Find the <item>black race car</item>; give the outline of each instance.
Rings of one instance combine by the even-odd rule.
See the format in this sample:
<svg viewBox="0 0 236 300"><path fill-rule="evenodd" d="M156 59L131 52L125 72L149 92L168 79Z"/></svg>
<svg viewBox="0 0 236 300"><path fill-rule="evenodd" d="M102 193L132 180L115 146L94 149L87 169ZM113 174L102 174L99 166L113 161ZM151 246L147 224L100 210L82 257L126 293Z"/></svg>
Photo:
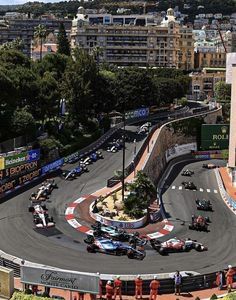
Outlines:
<svg viewBox="0 0 236 300"><path fill-rule="evenodd" d="M194 230L200 231L204 231L208 232L209 219L207 216L206 218L202 216L198 215L200 216L194 216L193 214L192 218L192 222L189 225L189 229Z"/></svg>
<svg viewBox="0 0 236 300"><path fill-rule="evenodd" d="M182 186L183 185L185 189L193 190L197 190L197 188L195 184L194 183L189 181L190 182L184 182L186 181L182 182Z"/></svg>
<svg viewBox="0 0 236 300"><path fill-rule="evenodd" d="M213 211L212 205L210 201L205 199L198 199L196 200L197 208L198 210L211 211Z"/></svg>
<svg viewBox="0 0 236 300"><path fill-rule="evenodd" d="M183 176L192 176L194 173L194 171L186 169L187 170L185 170L180 174Z"/></svg>
<svg viewBox="0 0 236 300"><path fill-rule="evenodd" d="M214 165L216 164L203 164L202 167L208 169L213 169L219 167L219 166Z"/></svg>

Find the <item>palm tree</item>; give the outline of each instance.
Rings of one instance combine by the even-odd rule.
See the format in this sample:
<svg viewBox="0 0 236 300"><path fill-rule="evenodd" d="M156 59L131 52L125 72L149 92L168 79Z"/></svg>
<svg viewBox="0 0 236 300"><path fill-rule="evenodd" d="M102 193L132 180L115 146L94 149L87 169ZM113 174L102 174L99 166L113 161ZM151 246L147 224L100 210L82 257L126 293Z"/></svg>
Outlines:
<svg viewBox="0 0 236 300"><path fill-rule="evenodd" d="M36 27L35 28L34 37L39 40L40 44L40 62L42 59L42 50L43 42L45 39L47 35L47 31L45 26L41 24L40 24Z"/></svg>

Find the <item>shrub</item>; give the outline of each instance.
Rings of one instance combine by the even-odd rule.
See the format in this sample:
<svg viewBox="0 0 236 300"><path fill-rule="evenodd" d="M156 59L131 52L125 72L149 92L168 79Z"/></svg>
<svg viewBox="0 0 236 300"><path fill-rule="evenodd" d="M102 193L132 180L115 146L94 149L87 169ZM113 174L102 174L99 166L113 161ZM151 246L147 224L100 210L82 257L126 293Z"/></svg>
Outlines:
<svg viewBox="0 0 236 300"><path fill-rule="evenodd" d="M210 299L211 300L218 299L217 295L215 294L213 294Z"/></svg>
<svg viewBox="0 0 236 300"><path fill-rule="evenodd" d="M39 296L35 296L31 294L26 294L26 291L30 289L28 289L24 292L14 292L13 296L12 296L11 300L49 300L50 298L41 297Z"/></svg>
<svg viewBox="0 0 236 300"><path fill-rule="evenodd" d="M196 300L200 300L200 298L198 296L194 299Z"/></svg>

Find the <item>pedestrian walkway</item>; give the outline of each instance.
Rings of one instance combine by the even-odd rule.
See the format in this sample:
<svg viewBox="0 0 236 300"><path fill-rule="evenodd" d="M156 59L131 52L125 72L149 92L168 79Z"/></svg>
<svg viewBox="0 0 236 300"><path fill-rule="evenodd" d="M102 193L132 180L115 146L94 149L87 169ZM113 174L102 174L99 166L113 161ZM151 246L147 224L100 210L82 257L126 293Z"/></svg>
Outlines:
<svg viewBox="0 0 236 300"><path fill-rule="evenodd" d="M203 290L186 293L182 293L179 297L173 294L168 294L158 295L157 300L175 300L177 299L182 300L191 298L191 299L195 300L196 297L198 297L202 300L205 299L209 299L214 293L218 296L222 296L226 294L228 292L225 290L218 290L218 288L213 288L211 289ZM55 295L59 296L64 297L65 300L78 300L79 296L78 292L70 292L70 291L53 288L50 291L50 296ZM22 290L23 288L19 278L15 278L14 281L14 285L16 289ZM135 296L125 296L125 295L121 298L124 300L135 300ZM85 294L84 296L84 300L91 300L91 298L89 294ZM44 288L39 286L38 289L39 289L39 293L43 293L44 289ZM144 295L143 299L149 300L149 295ZM104 298L105 300L105 296L104 294Z"/></svg>
<svg viewBox="0 0 236 300"><path fill-rule="evenodd" d="M224 184L224 186L227 192L232 199L236 201L236 187L233 187L232 182L232 181L231 177L230 177L226 167L223 167L219 169L222 180Z"/></svg>

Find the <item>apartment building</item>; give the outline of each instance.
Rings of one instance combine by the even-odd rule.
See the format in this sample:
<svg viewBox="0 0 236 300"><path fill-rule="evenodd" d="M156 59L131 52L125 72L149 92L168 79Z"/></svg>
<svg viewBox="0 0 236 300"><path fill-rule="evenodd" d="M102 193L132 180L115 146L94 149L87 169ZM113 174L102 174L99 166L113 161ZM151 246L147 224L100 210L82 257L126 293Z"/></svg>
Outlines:
<svg viewBox="0 0 236 300"><path fill-rule="evenodd" d="M192 86L191 90L193 98L197 100L202 99L214 97L215 84L220 81L225 81L226 73L226 69L224 68L203 68L203 70L199 72L191 72L190 76L192 80Z"/></svg>
<svg viewBox="0 0 236 300"><path fill-rule="evenodd" d="M173 9L168 9L165 19L161 19L151 15L128 15L92 14L85 15L84 9L80 6L77 16L72 22L71 39L71 44L72 48L77 46L89 52L93 51L95 47L99 49L98 54L99 62L106 62L122 66L127 66L132 65L144 67L148 66L157 67L170 67L189 70L193 68L194 62L194 43L192 35L192 27L180 25L175 18Z"/></svg>
<svg viewBox="0 0 236 300"><path fill-rule="evenodd" d="M60 21L63 22L67 31L70 32L71 26L71 21L69 20L50 19L44 18L46 19L13 19L2 21L0 23L0 45L14 40L18 38L22 40L24 48L23 53L30 57L31 53L31 47L34 36L35 27L36 27L40 24L44 25L47 29L48 34L49 33L58 31Z"/></svg>

